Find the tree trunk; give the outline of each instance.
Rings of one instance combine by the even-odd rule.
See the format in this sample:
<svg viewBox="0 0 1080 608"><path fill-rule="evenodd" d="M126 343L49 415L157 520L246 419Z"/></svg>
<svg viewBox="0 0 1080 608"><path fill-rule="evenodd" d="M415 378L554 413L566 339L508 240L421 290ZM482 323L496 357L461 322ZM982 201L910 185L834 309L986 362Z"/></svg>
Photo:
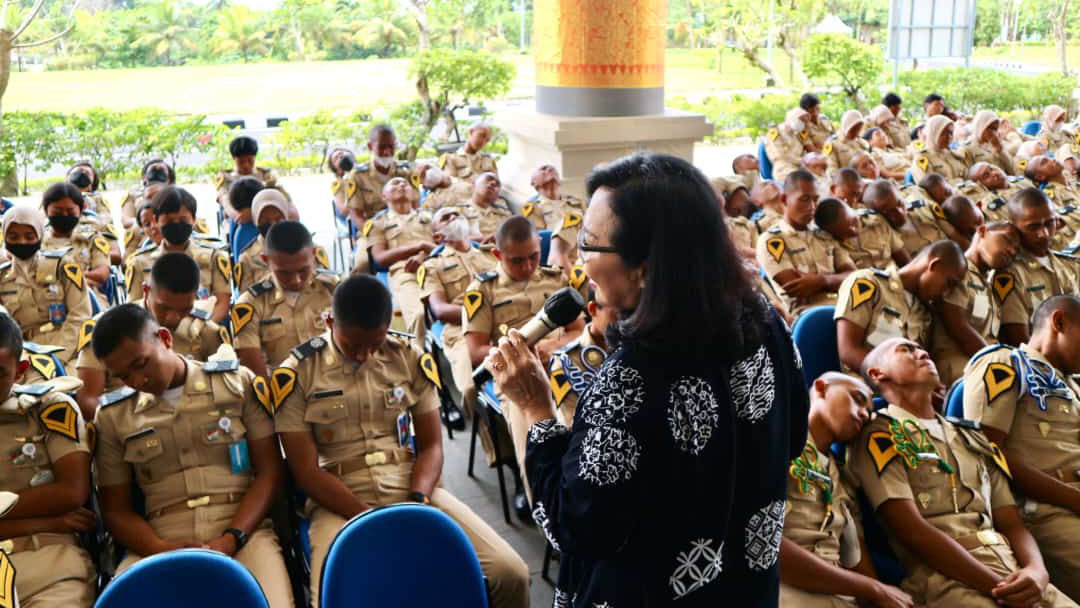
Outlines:
<svg viewBox="0 0 1080 608"><path fill-rule="evenodd" d="M1059 12L1055 21L1054 26L1055 34L1057 38L1057 45L1062 73L1067 76L1069 75L1067 56L1066 40L1067 36L1067 19L1070 0L1062 0Z"/></svg>
<svg viewBox="0 0 1080 608"><path fill-rule="evenodd" d="M807 89L810 87L810 82L803 69L800 60L789 39L785 36L781 36L779 42L780 47L789 58L791 71L794 73L792 80L797 80L800 84L802 88Z"/></svg>
<svg viewBox="0 0 1080 608"><path fill-rule="evenodd" d="M418 31L418 47L421 51L431 48L427 7L429 0L398 0L401 4L412 16L417 25Z"/></svg>
<svg viewBox="0 0 1080 608"><path fill-rule="evenodd" d="M297 56L305 61L307 58L305 54L302 35L296 19L295 15L291 15L290 19L290 23L293 33L297 51Z"/></svg>
<svg viewBox="0 0 1080 608"><path fill-rule="evenodd" d="M739 49L742 55L755 67L763 71L771 77L776 88L785 88L785 82L777 71L759 55L757 48L745 44L740 41Z"/></svg>
<svg viewBox="0 0 1080 608"><path fill-rule="evenodd" d="M11 54L13 42L11 38L11 32L7 30L0 30L0 117L2 117L2 99L9 83L11 67Z"/></svg>

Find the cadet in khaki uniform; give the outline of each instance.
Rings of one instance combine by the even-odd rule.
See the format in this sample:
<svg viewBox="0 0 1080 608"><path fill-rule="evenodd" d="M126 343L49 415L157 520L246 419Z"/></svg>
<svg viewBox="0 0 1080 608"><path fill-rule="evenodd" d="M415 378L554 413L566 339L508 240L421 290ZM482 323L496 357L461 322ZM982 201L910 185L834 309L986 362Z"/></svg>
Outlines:
<svg viewBox="0 0 1080 608"><path fill-rule="evenodd" d="M800 97L799 107L807 113L806 126L815 151L821 151L825 142L837 133L834 126L827 118L822 115L820 110L821 106L820 98L812 93L805 93Z"/></svg>
<svg viewBox="0 0 1080 608"><path fill-rule="evenodd" d="M850 274L840 287L835 313L840 361L848 370L857 371L870 351L890 338L903 337L925 346L929 345L931 322L929 305L962 283L967 271L967 262L961 249L953 241L939 241L926 249L900 269L862 269Z"/></svg>
<svg viewBox="0 0 1080 608"><path fill-rule="evenodd" d="M877 606L912 606L911 597L902 591L878 581L867 551L860 538L857 508L852 493L828 447L833 443L853 441L870 417L872 392L861 380L834 372L829 372L815 380L811 389L809 431L803 454L792 462L789 470L787 510L780 550L780 559L782 564L779 607L784 608L855 608L855 600Z"/></svg>
<svg viewBox="0 0 1080 608"><path fill-rule="evenodd" d="M724 218L732 239L743 258L756 266L756 242L760 235L754 222L750 221L749 216L756 212L756 208L751 201L749 190L736 175L728 178L722 177L711 178L710 183L719 203L723 205L725 212Z"/></svg>
<svg viewBox="0 0 1080 608"><path fill-rule="evenodd" d="M828 170L831 174L842 168L848 168L853 158L860 152L869 152L868 142L860 137L864 122L862 115L858 110L849 110L842 117L840 134L831 136L823 145L822 153L826 156L828 164Z"/></svg>
<svg viewBox="0 0 1080 608"><path fill-rule="evenodd" d="M268 377L270 368L278 365L286 358L293 347L319 334L324 330L333 291L339 280L335 273L316 269L313 243L310 233L301 222L284 221L275 224L266 237L266 260L270 269L269 277L257 283L239 297L231 312L233 340L240 362L260 376Z"/></svg>
<svg viewBox="0 0 1080 608"><path fill-rule="evenodd" d="M783 123L769 130L765 137L766 155L772 163L774 179L781 183L792 172L800 167L803 155L816 150L807 127L808 113L800 108L794 108L788 112Z"/></svg>
<svg viewBox="0 0 1080 608"><path fill-rule="evenodd" d="M932 403L940 380L927 352L911 341L893 338L869 354L864 374L891 405L877 412L850 453L850 470L885 528L908 574L900 587L911 594L916 604L928 608L992 608L1000 605L1070 607L1077 605L1050 584L1039 550L1020 517L1009 488L1009 466L999 449L980 432L977 423L936 415Z"/></svg>
<svg viewBox="0 0 1080 608"><path fill-rule="evenodd" d="M171 333L157 324L146 309L129 303L110 309L97 321L92 340L93 353L127 386L102 397L95 419L98 434L96 460L102 512L106 527L129 551L117 570L121 572L145 556L181 548L206 547L234 557L254 575L273 608L293 608L292 592L276 535L267 516L274 497L283 490L284 472L273 427L271 394L265 382L222 352L222 358L205 363L189 360L171 351ZM134 487L145 495L145 515L133 511L131 495Z"/></svg>
<svg viewBox="0 0 1080 608"><path fill-rule="evenodd" d="M99 229L104 226L112 224L111 211L103 195L99 192L100 180L95 168L88 162L78 162L70 169L67 175L67 182L76 186L82 194L86 204L85 208L84 221L95 223Z"/></svg>
<svg viewBox="0 0 1080 608"><path fill-rule="evenodd" d="M475 182L472 195L468 203L460 207L461 214L469 221L471 237L485 243L493 243L495 233L499 225L506 219L514 215L499 198L498 194L501 188L501 183L495 174L488 173L480 176Z"/></svg>
<svg viewBox="0 0 1080 608"><path fill-rule="evenodd" d="M266 234L274 224L286 220L289 215L289 203L282 193L274 189L264 189L255 195L252 206L252 219L259 231L259 237L250 241L248 245L241 251L236 263L233 267L233 280L237 293L242 293L269 276L270 272L269 266L263 260ZM329 271L329 258L324 248L315 245L314 252L317 268Z"/></svg>
<svg viewBox="0 0 1080 608"><path fill-rule="evenodd" d="M372 508L409 501L433 505L455 520L462 528L476 551L494 607L525 607L528 603L529 572L525 563L503 539L464 504L438 485L443 459L437 389L442 382L432 356L421 352L406 339L387 333L392 314L390 294L376 278L356 274L343 281L335 293L328 331L297 347L283 365L272 372L270 389L276 414L275 423L292 472L309 498L306 509L310 519L313 605L317 605L321 571L331 540L349 519Z"/></svg>
<svg viewBox="0 0 1080 608"><path fill-rule="evenodd" d="M411 187L409 194L410 200L414 205L419 203L420 176L407 161L395 161L398 144L394 130L386 124L380 124L371 129L367 145L372 161L356 166L342 180L344 187L334 193L337 206L347 208L354 227L360 228L388 205L382 198L383 187L392 179L398 177L404 178ZM358 249L367 250L366 245L361 247L358 243Z"/></svg>
<svg viewBox="0 0 1080 608"><path fill-rule="evenodd" d="M813 222L840 243L846 250L856 268L884 268L894 263L899 266L907 263L909 259L899 235L888 223L885 219L870 209L861 209L857 213L841 201L834 198L826 198L818 203Z"/></svg>
<svg viewBox="0 0 1080 608"><path fill-rule="evenodd" d="M490 140L492 136L491 127L482 123L470 127L468 137L462 148L454 153L446 153L441 156L439 166L448 176L472 183L478 176L484 173L489 173L499 174L494 156L481 151Z"/></svg>
<svg viewBox="0 0 1080 608"><path fill-rule="evenodd" d="M963 148L962 153L969 168L980 162L987 162L1000 168L1007 174L1015 173L1011 156L1005 149L998 134L1000 123L999 117L992 110L980 110L974 117L972 140Z"/></svg>
<svg viewBox="0 0 1080 608"><path fill-rule="evenodd" d="M1051 203L1058 218L1057 227L1054 234L1051 247L1056 250L1065 249L1080 233L1080 194L1074 186L1069 184L1065 177L1063 165L1059 160L1045 156L1038 156L1031 159L1027 168L1026 175L1037 184L1042 184L1042 190Z"/></svg>
<svg viewBox="0 0 1080 608"><path fill-rule="evenodd" d="M584 391L588 389L608 354L608 348L605 335L608 326L618 318L618 309L602 301L600 294L590 287L586 310L591 321L586 325L579 338L556 351L549 362L550 382L556 406L556 420L568 428L572 427L577 403Z"/></svg>
<svg viewBox="0 0 1080 608"><path fill-rule="evenodd" d="M85 423L74 403L65 393L79 383L76 379L62 377L43 384L19 385L14 383L28 367L18 359L24 346L19 329L9 316L0 313L0 442L0 447L7 456L0 467L0 492L17 494L18 502L12 506L7 502L0 519L0 548L6 554L0 562L0 591L8 605L32 608L90 608L94 599L96 576L91 557L78 544L76 533L92 530L95 520L93 513L83 508L90 491L90 453Z"/></svg>
<svg viewBox="0 0 1080 608"><path fill-rule="evenodd" d="M423 208L432 211L439 209L445 206L458 206L468 201L472 196L475 178L467 181L462 179L455 179L444 173L438 166L430 165L423 165L420 170L421 179L426 193L423 197Z"/></svg>
<svg viewBox="0 0 1080 608"><path fill-rule="evenodd" d="M42 197L42 205L48 223L42 245L45 250L68 250L68 254L79 263L85 277L91 286L96 287L108 281L110 274L110 263L120 263L120 255L114 236L107 237L92 224L79 224L85 203L82 196L76 187L67 183L58 183L48 187ZM112 249L116 249L116 258L112 259Z"/></svg>
<svg viewBox="0 0 1080 608"><path fill-rule="evenodd" d="M915 155L910 169L913 178L917 184L928 173L938 173L951 181L960 181L966 178L968 166L960 155L949 147L952 142L953 130L953 121L944 115L939 114L930 118L925 128L926 143L925 148Z"/></svg>
<svg viewBox="0 0 1080 608"><path fill-rule="evenodd" d="M233 139L229 145L229 150L234 162L234 169L230 171L222 171L217 174L214 183L217 201L228 217L235 220L240 213L230 204L229 193L232 183L241 177L253 177L257 179L266 187L278 187L276 174L272 171L255 165L255 160L258 153L258 143L252 138L245 136L240 136Z"/></svg>
<svg viewBox="0 0 1080 608"><path fill-rule="evenodd" d="M1021 176L1007 176L1003 170L993 165L982 163L975 163L969 172L969 179L977 185L979 190L968 191L962 184L961 192L970 197L982 211L987 222L1000 221L1009 221L1006 202L1022 189L1034 186L1027 179Z"/></svg>
<svg viewBox="0 0 1080 608"><path fill-rule="evenodd" d="M1017 228L1022 246L1011 265L1004 269L995 271L990 283L1001 309L1001 327L999 341L1015 347L1028 340L1029 322L1036 307L1044 300L1055 295L1076 293L1075 262L1071 255L1050 251L1056 220L1046 195L1034 188L1028 188L1021 191L1010 200L1007 207L1011 222Z"/></svg>
<svg viewBox="0 0 1080 608"><path fill-rule="evenodd" d="M175 170L161 158L155 158L144 163L141 173L141 184L136 188L128 191L120 203L122 225L126 230L138 225L137 211L139 207L154 196L147 191L151 185L156 184L167 185L175 183Z"/></svg>
<svg viewBox="0 0 1080 608"><path fill-rule="evenodd" d="M1062 145L1068 143L1074 143L1074 137L1071 132L1063 128L1067 120L1067 111L1059 105L1050 105L1045 108L1040 121L1040 130L1035 138L1042 142L1048 150L1056 150Z"/></svg>
<svg viewBox="0 0 1080 608"><path fill-rule="evenodd" d="M893 120L885 120L878 123L887 133L892 146L899 150L905 149L911 144L910 125L906 117L901 115L902 107L902 98L897 94L890 92L883 97L882 104L893 116Z"/></svg>
<svg viewBox="0 0 1080 608"><path fill-rule="evenodd" d="M817 194L812 176L809 172L800 169L789 175L784 187L785 218L759 237L757 245L757 260L790 315L794 317L810 307L834 304L836 296L836 290L845 276L855 269L847 250L821 229L811 226L817 202Z"/></svg>
<svg viewBox="0 0 1080 608"><path fill-rule="evenodd" d="M933 358L937 365L942 381L948 386L961 376L969 358L988 344L995 344L1000 330L1000 310L990 282L991 272L1009 266L1020 247L1019 237L1011 223L995 222L980 227L965 254L968 261L967 274L963 283L934 303L935 320L931 339Z"/></svg>
<svg viewBox="0 0 1080 608"><path fill-rule="evenodd" d="M65 347L58 356L66 366L74 358L79 328L91 315L91 307L85 279L80 265L65 251L40 251L43 231L44 219L40 211L27 207L14 207L4 214L2 223L4 242L8 260L0 264L0 303L19 324L25 339Z"/></svg>
<svg viewBox="0 0 1080 608"><path fill-rule="evenodd" d="M551 165L542 165L531 175L531 184L537 192L537 196L524 204L522 214L530 218L538 230L552 230L551 254L549 264L561 267L568 273L572 267L578 264L577 239L586 206L585 202L578 198L561 192L561 180L557 170Z"/></svg>
<svg viewBox="0 0 1080 608"><path fill-rule="evenodd" d="M428 212L415 210L409 198L409 185L404 178L393 178L383 187L383 196L389 207L378 214L364 226L363 233L370 245L371 257L374 262L389 269L389 286L401 311L406 330L422 340L425 327L425 315L415 272L435 247L431 240L431 219Z"/></svg>
<svg viewBox="0 0 1080 608"><path fill-rule="evenodd" d="M783 191L776 181L769 180L760 182L750 190L750 197L752 202L760 210L751 216L751 220L754 224L758 234L763 233L783 219L784 213Z"/></svg>
<svg viewBox="0 0 1080 608"><path fill-rule="evenodd" d="M215 242L192 238L197 208L195 198L184 189L166 185L154 198L153 209L155 220L164 238L159 245L141 248L131 259L125 275L129 300L139 299L146 275L159 257L167 252L179 252L187 254L199 264L200 270L199 307L210 311L212 320L219 323L223 322L229 310L232 287L232 271L229 255Z"/></svg>
<svg viewBox="0 0 1080 608"><path fill-rule="evenodd" d="M1080 550L1075 541L1080 533L1080 511L1077 507L1080 488L1080 388L1072 378L1080 369L1080 301L1073 295L1051 297L1035 313L1031 341L1015 349L1002 346L989 346L973 357L964 374L964 416L978 421L988 436L1000 445L1012 467L1016 491L1025 496L1021 511L1046 560L1052 581L1073 598L1080 597Z"/></svg>

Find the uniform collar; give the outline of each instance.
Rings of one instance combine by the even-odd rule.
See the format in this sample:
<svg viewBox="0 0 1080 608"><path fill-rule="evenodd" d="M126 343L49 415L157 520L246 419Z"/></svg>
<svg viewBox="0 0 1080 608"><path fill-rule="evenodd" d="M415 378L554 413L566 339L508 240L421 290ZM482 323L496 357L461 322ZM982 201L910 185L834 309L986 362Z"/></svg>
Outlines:
<svg viewBox="0 0 1080 608"><path fill-rule="evenodd" d="M502 287L515 286L519 286L523 289L540 277L541 267L538 266L535 272L528 279L521 281L512 279L505 271L501 263L500 262L497 266L498 277L497 282L498 286Z"/></svg>
<svg viewBox="0 0 1080 608"><path fill-rule="evenodd" d="M944 432L939 416L935 414L934 418L930 419L923 419L918 417L899 406L890 403L884 411L889 417L902 422L905 420L913 420L932 437L944 442L947 441Z"/></svg>

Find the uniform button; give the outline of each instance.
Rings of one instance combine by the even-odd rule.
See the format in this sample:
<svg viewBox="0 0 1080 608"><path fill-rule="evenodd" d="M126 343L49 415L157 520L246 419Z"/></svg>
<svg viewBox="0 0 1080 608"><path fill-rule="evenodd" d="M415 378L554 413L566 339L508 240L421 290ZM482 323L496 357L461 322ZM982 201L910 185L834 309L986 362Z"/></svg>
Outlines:
<svg viewBox="0 0 1080 608"><path fill-rule="evenodd" d="M197 381L194 386L195 390L200 391L202 391L206 389L206 384L201 381Z"/></svg>

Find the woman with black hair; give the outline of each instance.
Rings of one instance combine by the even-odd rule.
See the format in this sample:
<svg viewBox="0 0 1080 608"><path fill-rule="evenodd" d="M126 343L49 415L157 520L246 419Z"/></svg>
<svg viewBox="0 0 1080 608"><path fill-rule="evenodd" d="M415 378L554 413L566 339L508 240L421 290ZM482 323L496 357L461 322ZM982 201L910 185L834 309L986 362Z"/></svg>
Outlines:
<svg viewBox="0 0 1080 608"><path fill-rule="evenodd" d="M99 228L112 224L111 211L99 189L103 186L98 173L91 163L87 161L82 161L72 166L67 173L67 181L77 187L82 194L86 202L82 221L97 224Z"/></svg>
<svg viewBox="0 0 1080 608"><path fill-rule="evenodd" d="M526 461L535 521L563 555L555 606L775 606L778 598L778 554L783 524L788 463L802 450L809 404L799 360L786 326L755 287L753 278L740 261L707 178L686 161L665 155L638 154L595 169L587 181L590 203L578 240L585 267L601 297L621 311L607 332L613 351L579 401L572 430L556 423L552 395L541 363L514 329L490 354L489 365L501 390L521 409L530 427Z"/></svg>

